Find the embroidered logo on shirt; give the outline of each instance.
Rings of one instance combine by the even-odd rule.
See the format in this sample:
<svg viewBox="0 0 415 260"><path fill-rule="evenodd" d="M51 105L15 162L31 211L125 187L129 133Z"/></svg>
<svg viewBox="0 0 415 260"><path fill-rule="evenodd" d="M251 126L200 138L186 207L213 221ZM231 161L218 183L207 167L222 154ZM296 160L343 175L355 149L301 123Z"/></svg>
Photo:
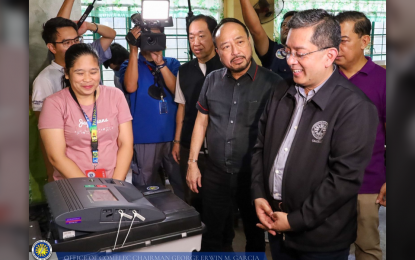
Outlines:
<svg viewBox="0 0 415 260"><path fill-rule="evenodd" d="M328 124L326 121L319 121L313 125L311 129L312 134L315 139L312 139L312 142L317 143L321 143L324 136L326 132Z"/></svg>

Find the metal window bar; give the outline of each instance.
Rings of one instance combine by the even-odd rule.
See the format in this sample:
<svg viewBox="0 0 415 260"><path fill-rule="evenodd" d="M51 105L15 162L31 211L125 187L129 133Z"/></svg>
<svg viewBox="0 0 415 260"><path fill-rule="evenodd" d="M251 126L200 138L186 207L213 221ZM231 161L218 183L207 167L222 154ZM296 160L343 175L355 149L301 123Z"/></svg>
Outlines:
<svg viewBox="0 0 415 260"><path fill-rule="evenodd" d="M175 50L175 55L169 55L169 56L177 59L182 64L190 60L189 59L188 55L183 55L180 58L180 53L181 49L184 53L188 54L189 50L188 43L185 48L179 46L181 38L187 42L187 34L179 34L179 30L186 29L185 27L179 27L179 19L185 20L185 18L174 18L175 22L174 34L166 34L167 42L171 41L175 41L175 47L167 49L171 50ZM129 31L133 27L130 17L125 17L125 29L125 34L117 34L113 42L126 41L123 39L118 38L120 37L124 38ZM105 69L102 65L100 66L101 72L101 79L104 85L113 85L113 80L109 79L108 75L104 78L104 73L106 74L110 73L112 76L113 72L111 69ZM99 33L94 33L89 31L84 34L85 40L87 42L93 41L100 38ZM100 17L88 17L86 21L90 22L94 22L100 24ZM115 24L115 18L119 19L123 17L113 17L112 20L113 28L116 29L124 29L124 28L118 28ZM128 43L126 45L127 50L130 51ZM163 55L166 53L163 51Z"/></svg>
<svg viewBox="0 0 415 260"><path fill-rule="evenodd" d="M372 22L372 30L370 48L370 56L373 60L375 56L376 57L380 57L381 60L385 60L383 59L386 58L386 48L383 48L386 46L386 42L384 40L386 33L384 33L385 29L385 22L382 23L382 27L380 28L376 27L376 23L374 22ZM377 37L381 37L381 43L379 44L375 44L375 39L376 35ZM377 52L376 51L375 45L380 47L380 51L379 53ZM382 33L375 33L376 28L377 29L381 29L382 31Z"/></svg>

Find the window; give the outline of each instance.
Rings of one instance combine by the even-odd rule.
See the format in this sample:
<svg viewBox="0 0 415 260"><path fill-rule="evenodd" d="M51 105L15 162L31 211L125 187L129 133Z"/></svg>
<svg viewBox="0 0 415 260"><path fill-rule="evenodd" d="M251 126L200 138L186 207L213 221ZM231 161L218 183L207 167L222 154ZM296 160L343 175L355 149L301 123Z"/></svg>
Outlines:
<svg viewBox="0 0 415 260"><path fill-rule="evenodd" d="M287 1L277 0L274 5L277 12L283 7L282 11L274 21L274 40L279 42L280 23L281 24L283 15L287 12L293 10L300 11L308 9L319 8L326 10L326 11L335 15L342 11L353 10L363 12L372 23L371 42L365 51L365 55L370 56L375 61L386 60L386 0L374 0L370 1L364 0L351 0L347 1L339 0L307 0Z"/></svg>
<svg viewBox="0 0 415 260"><path fill-rule="evenodd" d="M369 47L369 50L366 55L369 55L372 59L374 61L382 60L386 61L386 23L384 22L373 22L372 24L371 39L371 44L367 47Z"/></svg>
<svg viewBox="0 0 415 260"><path fill-rule="evenodd" d="M175 58L181 62L182 64L189 61L189 53L186 29L186 18L173 18L174 27L165 27L166 41L166 49L163 56ZM109 18L88 17L86 21L108 26L114 29L117 33L114 42L118 43L129 50L129 47L125 37L128 32L134 25L134 24L130 22L130 18L119 17ZM106 69L101 65L101 78L103 82L103 85L110 86L114 86L114 73L110 68ZM84 43L91 43L101 35L88 31L84 35Z"/></svg>
<svg viewBox="0 0 415 260"><path fill-rule="evenodd" d="M106 25L116 30L117 35L114 41L120 44L129 50L125 37L129 30L135 25L131 23L131 15L141 10L140 1L130 0L106 0L101 2L97 1L92 11L86 21L93 22L100 24ZM188 11L188 4L187 0L170 0L170 14L173 18L173 27L165 27L166 41L166 49L163 56L175 58L183 64L189 60L189 53L186 29L186 18ZM202 13L207 15L211 15L219 21L223 16L223 0L206 0L202 1L196 0L191 0L193 14L196 15ZM104 85L110 86L114 86L113 79L114 75L113 71L102 66L101 71L101 76ZM84 42L89 43L101 36L88 31L84 36ZM81 7L83 13L91 0L81 0Z"/></svg>

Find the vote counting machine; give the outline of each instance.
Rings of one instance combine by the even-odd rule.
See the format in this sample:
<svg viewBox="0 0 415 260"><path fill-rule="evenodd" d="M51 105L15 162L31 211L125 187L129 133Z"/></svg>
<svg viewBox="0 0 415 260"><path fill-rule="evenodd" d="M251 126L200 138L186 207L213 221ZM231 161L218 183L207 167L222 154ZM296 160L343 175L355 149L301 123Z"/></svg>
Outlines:
<svg viewBox="0 0 415 260"><path fill-rule="evenodd" d="M75 178L55 181L45 185L45 193L51 215L51 236L48 240L54 252L132 252L136 251L147 252L191 252L200 250L201 238L204 226L197 211L173 194L170 190L160 186L144 186L139 189L127 182L104 178Z"/></svg>

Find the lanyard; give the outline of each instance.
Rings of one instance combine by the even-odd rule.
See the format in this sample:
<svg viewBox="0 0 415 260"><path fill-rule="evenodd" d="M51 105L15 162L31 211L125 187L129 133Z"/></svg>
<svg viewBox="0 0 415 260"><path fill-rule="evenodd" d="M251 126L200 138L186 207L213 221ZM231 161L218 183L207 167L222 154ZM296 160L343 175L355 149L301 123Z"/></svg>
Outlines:
<svg viewBox="0 0 415 260"><path fill-rule="evenodd" d="M162 97L164 97L162 89L162 87L158 86L158 79L160 71L156 69L154 72L154 68L151 65L146 62L145 63L146 65L152 74L154 78L154 82L153 86L160 89L160 97L162 101L163 102L164 102L164 98ZM150 87L152 87L151 85Z"/></svg>
<svg viewBox="0 0 415 260"><path fill-rule="evenodd" d="M98 148L97 129L97 119L96 98L96 91L95 89L94 96L94 106L92 118L92 123L89 118L82 108L81 107L74 92L70 86L69 88L70 94L79 106L87 122L89 130L90 130L91 138L91 144L92 160L93 165L94 163L94 168L95 170L98 163Z"/></svg>
<svg viewBox="0 0 415 260"><path fill-rule="evenodd" d="M145 63L146 65L149 69L152 74L155 75L155 72L153 72L154 70L152 66L146 62Z"/></svg>

